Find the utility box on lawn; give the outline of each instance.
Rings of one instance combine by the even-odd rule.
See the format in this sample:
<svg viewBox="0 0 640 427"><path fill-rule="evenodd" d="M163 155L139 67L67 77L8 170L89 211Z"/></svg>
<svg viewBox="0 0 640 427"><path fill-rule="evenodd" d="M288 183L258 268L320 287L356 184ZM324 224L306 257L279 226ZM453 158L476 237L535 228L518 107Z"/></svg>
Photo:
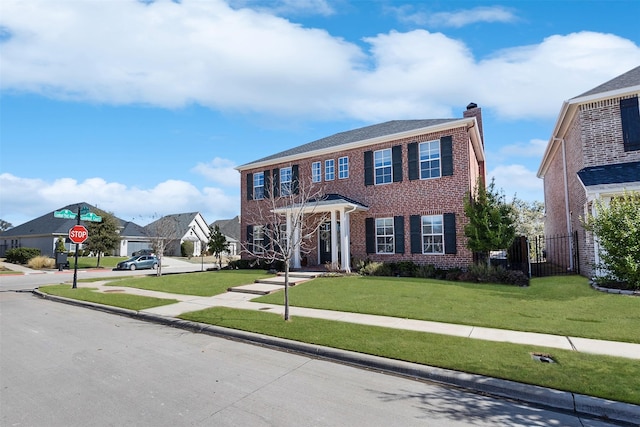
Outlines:
<svg viewBox="0 0 640 427"><path fill-rule="evenodd" d="M65 268L69 268L68 258L68 254L65 252L57 252L55 253L56 257L56 267L57 265L59 271L62 271L64 267Z"/></svg>

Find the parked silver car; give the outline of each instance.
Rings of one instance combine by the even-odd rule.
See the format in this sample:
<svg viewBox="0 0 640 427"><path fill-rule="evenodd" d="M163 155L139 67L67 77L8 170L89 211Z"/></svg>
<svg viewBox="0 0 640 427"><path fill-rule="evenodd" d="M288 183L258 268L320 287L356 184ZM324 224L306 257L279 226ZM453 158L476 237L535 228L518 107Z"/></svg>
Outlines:
<svg viewBox="0 0 640 427"><path fill-rule="evenodd" d="M117 264L116 269L119 270L125 270L148 269L156 269L159 264L158 258L153 255L142 255L138 256L135 256L128 259Z"/></svg>

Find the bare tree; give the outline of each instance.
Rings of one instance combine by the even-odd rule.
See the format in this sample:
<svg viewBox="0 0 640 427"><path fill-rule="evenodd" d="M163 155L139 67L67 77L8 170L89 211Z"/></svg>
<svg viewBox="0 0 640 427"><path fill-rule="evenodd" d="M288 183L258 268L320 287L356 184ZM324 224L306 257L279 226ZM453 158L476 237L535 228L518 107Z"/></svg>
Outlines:
<svg viewBox="0 0 640 427"><path fill-rule="evenodd" d="M144 227L147 236L151 239L153 248L159 260L156 275L161 277L162 273L162 259L166 249L177 241L182 237L178 228L178 220L174 217L166 216L158 219Z"/></svg>
<svg viewBox="0 0 640 427"><path fill-rule="evenodd" d="M309 253L312 249L312 238L327 219L329 214L319 211L319 204L326 198L321 185L294 178L291 181L279 184L277 188L268 188L263 195L258 196L264 200L259 200L252 212L247 215L246 222L252 230L247 236L247 241L242 243L242 251L267 263L282 262L285 280L284 287L285 320L289 320L289 274L292 262Z"/></svg>

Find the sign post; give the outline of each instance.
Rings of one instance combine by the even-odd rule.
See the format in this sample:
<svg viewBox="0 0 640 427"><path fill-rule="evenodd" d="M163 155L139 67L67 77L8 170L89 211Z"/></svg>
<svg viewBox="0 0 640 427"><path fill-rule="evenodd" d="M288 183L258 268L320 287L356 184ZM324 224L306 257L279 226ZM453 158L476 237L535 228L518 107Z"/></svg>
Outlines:
<svg viewBox="0 0 640 427"><path fill-rule="evenodd" d="M79 245L88 239L88 231L84 226L80 224L80 221L98 222L102 222L102 217L92 212L90 212L89 207L78 205L78 211L75 213L68 209L64 209L60 211L54 211L54 217L64 219L77 219L77 224L69 230L68 238L76 245L75 252L75 261L74 270L73 289L77 288L77 270Z"/></svg>

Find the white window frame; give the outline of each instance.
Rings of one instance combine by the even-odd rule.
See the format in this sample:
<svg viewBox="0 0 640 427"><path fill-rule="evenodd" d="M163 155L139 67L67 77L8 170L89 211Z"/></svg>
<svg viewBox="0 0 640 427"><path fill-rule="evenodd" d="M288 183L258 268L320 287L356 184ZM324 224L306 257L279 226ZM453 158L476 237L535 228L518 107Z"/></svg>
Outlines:
<svg viewBox="0 0 640 427"><path fill-rule="evenodd" d="M422 254L444 254L444 228L443 215L426 215L421 217Z"/></svg>
<svg viewBox="0 0 640 427"><path fill-rule="evenodd" d="M388 184L393 182L392 159L392 151L390 147L386 149L378 150L374 151L374 181L375 185L381 185Z"/></svg>
<svg viewBox="0 0 640 427"><path fill-rule="evenodd" d="M320 160L312 163L312 182L321 182L322 178L322 168Z"/></svg>
<svg viewBox="0 0 640 427"><path fill-rule="evenodd" d="M419 157L420 179L431 179L440 178L442 175L442 167L440 141L438 139L433 141L427 141L419 144ZM433 166L437 164L437 166Z"/></svg>
<svg viewBox="0 0 640 427"><path fill-rule="evenodd" d="M253 230L253 242L252 240L254 254L260 254L264 253L264 226L260 225L254 225Z"/></svg>
<svg viewBox="0 0 640 427"><path fill-rule="evenodd" d="M328 159L326 160L325 161L325 181L331 181L335 179L335 160L333 159Z"/></svg>
<svg viewBox="0 0 640 427"><path fill-rule="evenodd" d="M264 199L264 172L258 172L253 174L253 200L260 200Z"/></svg>
<svg viewBox="0 0 640 427"><path fill-rule="evenodd" d="M288 196L292 194L292 167L285 167L280 169L280 196Z"/></svg>
<svg viewBox="0 0 640 427"><path fill-rule="evenodd" d="M349 159L347 156L343 156L338 159L338 178L341 179L345 179L349 178Z"/></svg>
<svg viewBox="0 0 640 427"><path fill-rule="evenodd" d="M394 217L389 217L387 218L376 218L375 221L376 249L376 254L395 254L395 242Z"/></svg>

